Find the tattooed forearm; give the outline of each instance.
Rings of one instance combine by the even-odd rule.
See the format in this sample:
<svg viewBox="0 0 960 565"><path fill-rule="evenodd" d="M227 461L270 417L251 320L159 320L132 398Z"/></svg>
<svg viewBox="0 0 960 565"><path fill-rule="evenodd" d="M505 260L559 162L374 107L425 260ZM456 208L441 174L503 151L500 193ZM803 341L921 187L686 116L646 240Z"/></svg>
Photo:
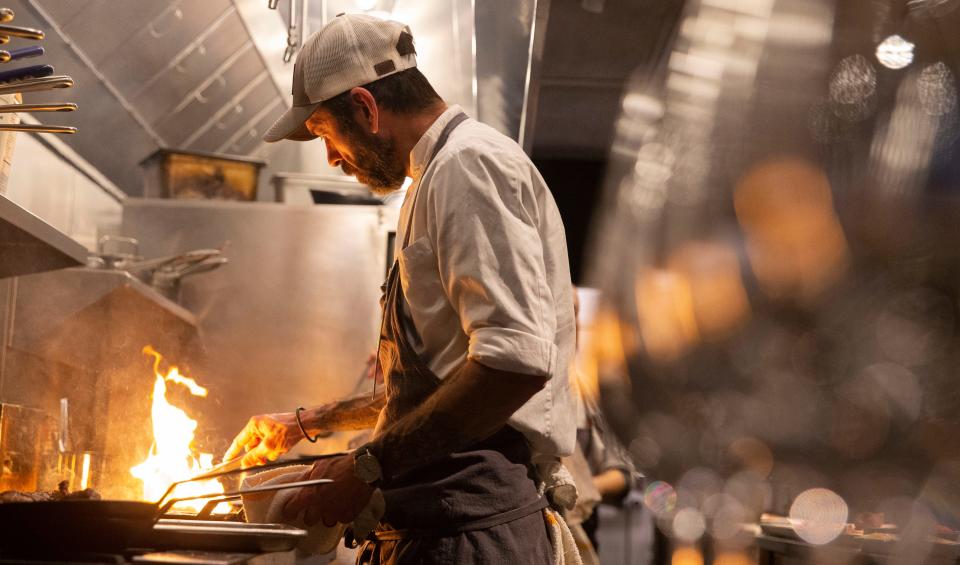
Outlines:
<svg viewBox="0 0 960 565"><path fill-rule="evenodd" d="M306 429L313 434L326 432L360 430L374 427L380 412L385 403L385 397L381 388L375 396L367 394L338 401L308 409L301 413L301 418Z"/></svg>
<svg viewBox="0 0 960 565"><path fill-rule="evenodd" d="M545 385L545 377L506 372L493 369L469 360L457 373L445 379L439 388L419 407L388 427L369 446L380 462L386 477L390 477L437 460L451 453L465 448L488 437L505 425L511 415Z"/></svg>

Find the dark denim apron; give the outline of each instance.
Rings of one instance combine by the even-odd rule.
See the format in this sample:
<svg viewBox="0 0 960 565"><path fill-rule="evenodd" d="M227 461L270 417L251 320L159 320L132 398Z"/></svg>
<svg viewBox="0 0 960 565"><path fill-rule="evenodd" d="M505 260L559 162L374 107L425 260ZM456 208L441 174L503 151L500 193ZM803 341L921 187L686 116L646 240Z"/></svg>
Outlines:
<svg viewBox="0 0 960 565"><path fill-rule="evenodd" d="M489 564L532 565L552 563L552 551L542 512L546 504L539 495L531 472L529 446L520 432L506 426L491 437L464 450L452 454L439 461L392 478L383 490L387 510L378 528L362 546L357 559L359 565L418 564ZM407 334L415 328L403 310L404 297L396 260L389 274L385 290L379 359L384 375L386 402L378 428L385 429L419 405L439 387L441 381L420 358ZM446 142L451 131L468 117L461 112L449 122L440 135L427 166ZM417 194L414 194L401 250L408 245ZM490 402L497 399L477 400Z"/></svg>

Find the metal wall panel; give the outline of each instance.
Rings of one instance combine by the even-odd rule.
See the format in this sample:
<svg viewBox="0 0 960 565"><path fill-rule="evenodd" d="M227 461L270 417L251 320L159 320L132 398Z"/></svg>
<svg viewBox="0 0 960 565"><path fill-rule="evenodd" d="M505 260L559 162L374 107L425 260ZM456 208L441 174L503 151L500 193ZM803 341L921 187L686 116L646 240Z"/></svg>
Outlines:
<svg viewBox="0 0 960 565"><path fill-rule="evenodd" d="M52 0L37 0L37 4L50 13L69 35L82 41L85 51L97 65L101 64L112 56L117 48L122 45L139 30L145 27L155 18L180 2L152 1L133 1L89 0L74 1ZM70 5L82 8L78 10L70 10ZM21 12L17 12L18 20Z"/></svg>
<svg viewBox="0 0 960 565"><path fill-rule="evenodd" d="M196 77L209 77L216 73L228 58L246 45L248 41L242 22L236 12L232 10L207 37L197 39L192 47L179 55L179 60L171 60L168 68L160 72L155 78L141 85L132 100L148 121L155 124L192 92L197 85Z"/></svg>
<svg viewBox="0 0 960 565"><path fill-rule="evenodd" d="M253 48L246 44L243 48L250 56L237 57L230 66L217 75L199 90L197 95L188 101L178 111L172 112L157 124L157 130L170 146L179 147L209 121L235 97L251 86L254 81L265 80L266 76L261 63L253 55Z"/></svg>
<svg viewBox="0 0 960 565"><path fill-rule="evenodd" d="M379 287L384 277L387 231L395 228L395 212L377 207L355 206L325 206L297 207L268 203L236 203L127 199L124 210L123 233L138 238L146 257L230 243L224 252L231 262L217 271L184 280L181 303L197 315L206 359L195 375L221 402L206 419L225 440L253 413L293 410L296 406L322 403L353 392L367 357L375 348L379 317Z"/></svg>
<svg viewBox="0 0 960 565"><path fill-rule="evenodd" d="M229 0L205 0L201 2L184 2L173 4L157 18L140 29L99 64L104 74L126 96L131 96L139 90L139 86L165 68L168 62L179 54L183 47L191 42L228 9L232 9ZM122 19L111 19L115 24L126 25ZM193 81L203 80L201 76L192 76Z"/></svg>
<svg viewBox="0 0 960 565"><path fill-rule="evenodd" d="M234 103L228 105L218 112L204 129L198 130L198 136L189 143L185 143L185 147L192 150L207 151L217 151L233 134L249 122L251 114L262 108L270 106L276 99L275 90L272 84L264 74L259 82Z"/></svg>

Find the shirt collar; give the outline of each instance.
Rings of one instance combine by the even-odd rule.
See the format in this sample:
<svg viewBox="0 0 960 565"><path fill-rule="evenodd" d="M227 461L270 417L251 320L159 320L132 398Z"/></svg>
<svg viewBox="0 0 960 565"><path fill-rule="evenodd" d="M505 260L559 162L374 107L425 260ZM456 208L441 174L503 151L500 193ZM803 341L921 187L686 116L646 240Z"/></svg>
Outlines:
<svg viewBox="0 0 960 565"><path fill-rule="evenodd" d="M419 180L428 164L432 153L442 131L449 121L456 115L462 111L461 107L457 105L450 105L431 125L418 141L410 153L411 171L414 182Z"/></svg>

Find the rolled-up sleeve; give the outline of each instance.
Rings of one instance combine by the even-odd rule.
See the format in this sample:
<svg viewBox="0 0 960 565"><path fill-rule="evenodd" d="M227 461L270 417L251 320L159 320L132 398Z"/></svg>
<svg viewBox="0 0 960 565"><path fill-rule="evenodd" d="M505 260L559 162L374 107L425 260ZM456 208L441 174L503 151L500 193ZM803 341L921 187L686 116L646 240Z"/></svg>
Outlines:
<svg viewBox="0 0 960 565"><path fill-rule="evenodd" d="M556 319L554 301L547 283L543 243L537 228L538 204L528 178L511 156L487 153L479 155L468 150L461 150L436 163L428 200L429 212L433 217L427 230L437 258L440 278L449 302L458 314L462 329L469 339L468 358L495 369L550 377L555 373L558 353L555 343ZM451 186L458 186L458 190L443 190Z"/></svg>

